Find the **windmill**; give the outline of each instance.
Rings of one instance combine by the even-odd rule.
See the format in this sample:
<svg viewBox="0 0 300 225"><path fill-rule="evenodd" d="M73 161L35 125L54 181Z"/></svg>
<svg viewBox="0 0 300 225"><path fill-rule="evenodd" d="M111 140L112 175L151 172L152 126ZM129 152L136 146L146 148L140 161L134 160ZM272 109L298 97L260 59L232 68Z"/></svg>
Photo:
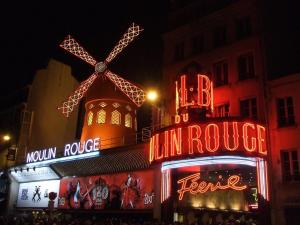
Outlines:
<svg viewBox="0 0 300 225"><path fill-rule="evenodd" d="M140 107L146 99L146 95L143 90L132 83L113 73L107 69L108 64L131 42L144 30L141 27L133 23L127 30L119 41L112 50L104 61L97 62L76 40L69 35L64 40L59 46L91 65L95 67L95 71L89 78L82 82L76 90L69 96L67 100L62 103L58 108L64 116L69 117L73 111L75 106L77 106L95 80L102 75L106 77L130 99L136 106Z"/></svg>
<svg viewBox="0 0 300 225"><path fill-rule="evenodd" d="M140 87L110 71L107 67L110 62L142 32L141 27L133 23L127 30L104 61L97 62L76 40L69 35L65 39L59 46L86 62L95 68L95 72L79 85L79 86L58 108L64 116L69 117L74 109L85 95L86 99L85 107L86 111L81 136L81 142L92 138L101 137L102 148L109 148L119 146L118 141L108 141L104 144L105 140L114 137L121 137L124 145L124 135L130 134L134 137L134 130L136 130L136 109L142 105L146 99L146 93ZM99 79L100 76L105 79Z"/></svg>

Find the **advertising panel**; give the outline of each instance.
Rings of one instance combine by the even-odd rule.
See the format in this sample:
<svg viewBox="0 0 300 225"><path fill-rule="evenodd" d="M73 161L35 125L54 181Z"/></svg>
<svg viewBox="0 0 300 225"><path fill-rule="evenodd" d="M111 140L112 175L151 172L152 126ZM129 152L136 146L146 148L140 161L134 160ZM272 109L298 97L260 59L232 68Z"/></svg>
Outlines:
<svg viewBox="0 0 300 225"><path fill-rule="evenodd" d="M105 209L149 209L153 208L154 193L153 176L153 171L147 170L148 171L143 171L104 175L73 178L63 178L60 183L59 202L58 207L62 209L94 209L98 210Z"/></svg>
<svg viewBox="0 0 300 225"><path fill-rule="evenodd" d="M19 187L18 197L17 202L17 207L24 207L41 208L48 207L49 198L49 194L50 192L54 192L58 193L59 189L59 180L53 180L49 181L43 181L35 182L21 183ZM56 198L54 203L54 207L58 207L57 206L58 199Z"/></svg>

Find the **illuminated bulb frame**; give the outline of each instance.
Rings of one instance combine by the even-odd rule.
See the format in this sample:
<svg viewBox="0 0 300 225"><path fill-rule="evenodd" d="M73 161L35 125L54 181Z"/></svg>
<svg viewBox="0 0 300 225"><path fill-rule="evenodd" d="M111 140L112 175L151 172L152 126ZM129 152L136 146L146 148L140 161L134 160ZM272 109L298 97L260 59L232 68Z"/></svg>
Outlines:
<svg viewBox="0 0 300 225"><path fill-rule="evenodd" d="M161 186L161 202L163 202L171 196L171 178L170 173L172 169L187 167L194 166L200 166L222 164L229 164L244 165L254 167L256 167L257 171L257 179L258 191L267 201L269 200L268 179L267 163L264 159L257 157L252 157L230 156L211 156L207 157L203 157L191 159L179 160L173 161L163 162L161 166L162 177Z"/></svg>

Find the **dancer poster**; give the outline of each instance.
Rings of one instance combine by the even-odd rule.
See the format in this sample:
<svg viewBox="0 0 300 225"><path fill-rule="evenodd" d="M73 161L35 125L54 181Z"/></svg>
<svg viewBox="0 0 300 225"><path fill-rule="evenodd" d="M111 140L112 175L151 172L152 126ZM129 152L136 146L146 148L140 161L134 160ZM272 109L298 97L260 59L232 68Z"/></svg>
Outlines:
<svg viewBox="0 0 300 225"><path fill-rule="evenodd" d="M62 209L96 209L94 210L110 209L114 210L119 209L140 209L153 208L154 193L153 182L153 171L148 170L146 171L140 171L106 175L92 176L87 177L65 178L62 179L60 184L59 201L58 207Z"/></svg>

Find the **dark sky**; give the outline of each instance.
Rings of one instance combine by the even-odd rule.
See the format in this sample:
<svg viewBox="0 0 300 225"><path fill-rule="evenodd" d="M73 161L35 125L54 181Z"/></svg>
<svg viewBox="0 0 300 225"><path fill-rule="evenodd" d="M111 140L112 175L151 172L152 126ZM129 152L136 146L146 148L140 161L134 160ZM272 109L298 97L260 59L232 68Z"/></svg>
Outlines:
<svg viewBox="0 0 300 225"><path fill-rule="evenodd" d="M46 66L50 58L55 58L72 66L73 73L80 82L93 72L93 68L83 61L69 54L59 47L59 43L63 40L66 35L71 34L96 60L103 61L132 22L139 24L145 29L140 36L123 51L110 65L110 69L123 77L147 86L153 86L160 75L162 44L161 34L165 26L167 6L165 0L152 0L142 1L132 0L124 1L111 0L107 1L68 1L68 4L64 1L37 1L33 3L29 1L12 2L1 7L0 19L2 52L1 67L1 88L0 92L1 100L9 98L32 81L33 76L37 70Z"/></svg>
<svg viewBox="0 0 300 225"><path fill-rule="evenodd" d="M156 85L161 74L162 40L161 35L166 26L167 8L167 0L140 0L78 1L58 1L21 1L15 2L11 1L1 5L0 11L1 45L1 66L0 107L4 106L3 101L14 103L14 96L27 84L31 83L33 76L37 70L45 67L50 58L55 58L72 66L73 73L79 81L85 79L93 72L93 68L86 63L61 49L59 45L66 35L71 34L97 60L104 60L119 39L132 22L139 24L145 29L139 37L132 43L109 65L109 69L125 78L141 84L147 87ZM288 1L284 3L270 0L264 0L264 18L270 30L270 35L266 38L273 41L267 48L267 55L272 56L268 66L271 72L274 71L275 76L297 71L299 67L300 45L300 27L298 11L299 7L298 1Z"/></svg>

